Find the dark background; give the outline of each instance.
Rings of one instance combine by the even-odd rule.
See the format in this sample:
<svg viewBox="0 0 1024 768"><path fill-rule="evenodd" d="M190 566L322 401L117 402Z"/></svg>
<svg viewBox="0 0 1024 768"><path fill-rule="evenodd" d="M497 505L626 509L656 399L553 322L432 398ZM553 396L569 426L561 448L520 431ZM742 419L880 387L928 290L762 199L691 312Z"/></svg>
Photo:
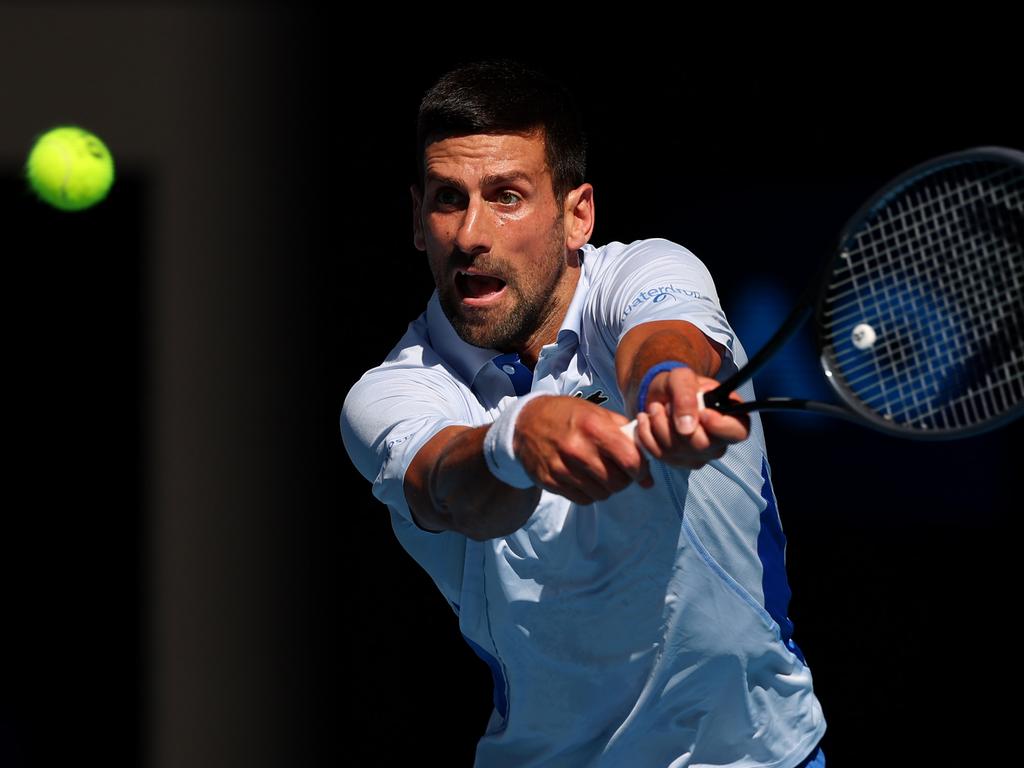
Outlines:
<svg viewBox="0 0 1024 768"><path fill-rule="evenodd" d="M478 20L467 34L440 20L411 22L420 35L400 41L383 24L273 5L45 4L0 6L0 200L7 442L0 660L0 766L37 766L94 758L109 766L293 766L426 761L468 766L490 708L490 674L462 642L449 608L393 538L387 514L345 458L336 423L345 392L363 371L380 361L430 296L430 273L410 242L408 189L413 159L412 123L422 91L449 65L482 56L515 54L564 78L577 93L589 128L598 220L594 243L660 236L684 243L710 266L725 308L750 350L767 338L858 204L888 178L933 155L977 145L1023 145L1014 60L989 36L983 56L953 41L912 48L874 39L751 45L716 27L682 26L658 39L656 20L636 33L622 25L585 33L553 15L538 30ZM1013 613L1010 480L1020 468L1021 425L959 443L909 444L842 423L773 415L765 418L775 484L790 545L791 614L829 723L825 745L830 765L978 764L1004 752L1013 725L999 690L1016 675L1006 618ZM62 122L80 124L104 138L117 160L117 180L108 200L88 212L68 215L45 208L26 194L20 170L35 135ZM793 342L757 382L763 394L820 393L810 333Z"/></svg>

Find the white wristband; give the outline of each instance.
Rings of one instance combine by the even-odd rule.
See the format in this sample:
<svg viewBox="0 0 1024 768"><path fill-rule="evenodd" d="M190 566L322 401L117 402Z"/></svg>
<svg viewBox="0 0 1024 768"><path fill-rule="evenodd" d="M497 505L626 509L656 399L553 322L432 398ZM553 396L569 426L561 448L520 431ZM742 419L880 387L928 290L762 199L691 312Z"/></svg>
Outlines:
<svg viewBox="0 0 1024 768"><path fill-rule="evenodd" d="M500 414L486 433L483 445L483 451L486 463L492 474L501 481L511 486L522 489L532 487L534 483L525 470L513 450L513 441L516 418L525 404L536 397L548 394L539 392L530 392L520 397Z"/></svg>

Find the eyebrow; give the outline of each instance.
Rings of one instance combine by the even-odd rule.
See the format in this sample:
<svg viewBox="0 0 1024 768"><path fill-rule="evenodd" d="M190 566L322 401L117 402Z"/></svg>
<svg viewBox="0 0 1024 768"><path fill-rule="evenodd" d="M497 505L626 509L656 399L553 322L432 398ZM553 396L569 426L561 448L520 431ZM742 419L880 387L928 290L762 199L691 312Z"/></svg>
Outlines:
<svg viewBox="0 0 1024 768"><path fill-rule="evenodd" d="M481 186L487 188L501 185L516 181L524 181L532 185L533 181L531 177L526 172L517 170L499 174L492 174L485 176L481 179ZM435 182L462 190L465 186L460 180L449 177L428 172L426 175L427 182Z"/></svg>

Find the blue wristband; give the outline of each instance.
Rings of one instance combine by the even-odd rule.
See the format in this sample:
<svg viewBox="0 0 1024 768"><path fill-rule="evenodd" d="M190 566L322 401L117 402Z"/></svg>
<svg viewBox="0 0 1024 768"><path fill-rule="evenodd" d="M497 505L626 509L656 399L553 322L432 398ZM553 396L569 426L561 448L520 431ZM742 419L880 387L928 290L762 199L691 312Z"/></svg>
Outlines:
<svg viewBox="0 0 1024 768"><path fill-rule="evenodd" d="M647 404L647 396L649 387L655 376L662 372L669 371L676 368L689 368L687 364L677 361L670 360L658 363L653 366L647 371L642 380L638 391L637 406L637 413L644 412Z"/></svg>

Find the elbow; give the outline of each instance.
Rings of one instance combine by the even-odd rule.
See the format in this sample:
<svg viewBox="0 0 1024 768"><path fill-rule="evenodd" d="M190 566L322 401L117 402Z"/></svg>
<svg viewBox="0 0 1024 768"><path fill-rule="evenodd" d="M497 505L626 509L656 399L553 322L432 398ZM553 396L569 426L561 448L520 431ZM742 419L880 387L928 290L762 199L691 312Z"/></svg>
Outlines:
<svg viewBox="0 0 1024 768"><path fill-rule="evenodd" d="M498 532L491 533L479 526L475 525L472 521L465 521L465 524L457 526L455 530L470 539L477 542L483 542L500 536L505 534Z"/></svg>
<svg viewBox="0 0 1024 768"><path fill-rule="evenodd" d="M503 486L502 492L473 500L465 500L451 515L453 529L470 539L480 542L509 535L519 530L529 520L536 508L541 494L541 488L521 489L513 489L509 486Z"/></svg>
<svg viewBox="0 0 1024 768"><path fill-rule="evenodd" d="M479 452L479 444L483 434L478 430L467 430L466 435L476 434L477 441L453 439L444 448L425 474L424 500L437 524L479 542L511 534L523 526L534 511L541 495L541 488L518 489L504 483L490 474Z"/></svg>
<svg viewBox="0 0 1024 768"><path fill-rule="evenodd" d="M506 531L499 530L492 525L477 511L471 508L465 508L460 515L452 515L452 529L474 541L482 542L512 533L512 530Z"/></svg>
<svg viewBox="0 0 1024 768"><path fill-rule="evenodd" d="M485 516L481 514L479 506L464 497L457 499L449 499L445 493L441 492L434 478L435 472L431 472L429 484L429 519L430 527L455 532L475 541L485 541L501 534L490 531Z"/></svg>

